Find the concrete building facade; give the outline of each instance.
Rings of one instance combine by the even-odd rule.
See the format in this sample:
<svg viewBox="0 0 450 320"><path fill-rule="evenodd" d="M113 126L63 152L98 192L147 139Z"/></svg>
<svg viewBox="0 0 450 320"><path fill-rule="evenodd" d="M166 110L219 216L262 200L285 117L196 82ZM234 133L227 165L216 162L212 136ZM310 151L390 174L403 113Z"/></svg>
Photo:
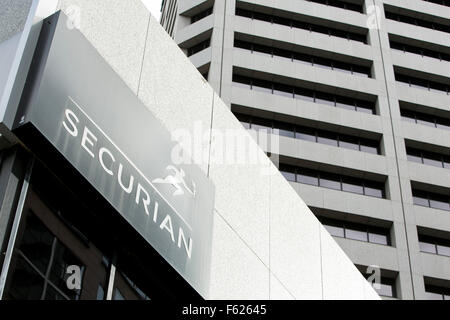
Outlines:
<svg viewBox="0 0 450 320"><path fill-rule="evenodd" d="M139 1L81 0L0 0L0 113L1 153L0 188L0 299L132 299L185 298L226 299L380 299L377 294L297 193L298 186L288 182L242 126L214 89L221 84L220 78L233 76L215 74L222 64L219 60L210 62L211 87L183 52ZM216 138L229 131L248 141L245 150L253 150L259 161L221 161L220 156L235 152ZM174 164L167 170L175 170L182 178L183 201L175 199L180 182L154 187L166 181L161 165L180 148L188 151L188 163ZM254 97L244 90L234 92L230 81L222 90L225 101L235 94L251 106ZM83 275L78 287L68 287L66 278L78 269ZM390 201L371 199L389 215ZM373 132L381 126L374 117L365 122ZM200 154L196 159L192 145L200 133ZM187 228L171 228L176 215L186 224ZM197 53L198 59L209 59L216 55L210 51ZM311 190L311 201L318 201L324 194ZM221 16L215 15L198 21L202 25ZM231 46L223 57L231 59L235 51ZM161 224L155 227L160 214L169 212ZM225 21L216 20L217 26L232 27ZM201 183L191 184L187 176L198 178ZM127 187L122 180L124 171L130 179ZM382 176L382 168L366 179ZM377 193L377 188L366 185L367 192ZM217 2L213 11L227 9ZM188 234L194 239L194 246L186 239ZM358 122L351 115L345 121ZM281 145L295 142L281 139ZM176 20L167 25L180 26Z"/></svg>
<svg viewBox="0 0 450 320"><path fill-rule="evenodd" d="M450 277L450 3L444 0L297 0L164 0L161 23L211 85L227 106L246 128L280 130L280 170L297 193L325 226L346 253L364 275L368 266L380 266L383 286L378 293L384 296L401 299L449 299Z"/></svg>

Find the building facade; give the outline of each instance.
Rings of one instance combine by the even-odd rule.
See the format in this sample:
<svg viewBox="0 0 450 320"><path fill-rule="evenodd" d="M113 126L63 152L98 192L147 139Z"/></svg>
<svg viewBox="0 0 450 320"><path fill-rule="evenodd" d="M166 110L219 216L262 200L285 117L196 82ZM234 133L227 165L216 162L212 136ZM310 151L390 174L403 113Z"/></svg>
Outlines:
<svg viewBox="0 0 450 320"><path fill-rule="evenodd" d="M275 130L280 137L279 159L281 172L364 275L368 266L380 266L382 285L378 292L385 297L403 299L449 299L450 279L450 3L444 0L274 0L164 0L161 23L167 30L245 128ZM268 154L275 152L267 147Z"/></svg>
<svg viewBox="0 0 450 320"><path fill-rule="evenodd" d="M245 130L224 102L140 1L79 0L0 0L0 268L0 298L9 300L78 299L101 300L146 299L380 299L378 295L253 138L254 134ZM270 135L271 147L277 144L277 136ZM367 192L377 193L376 187L366 186ZM383 238L376 231L372 236Z"/></svg>

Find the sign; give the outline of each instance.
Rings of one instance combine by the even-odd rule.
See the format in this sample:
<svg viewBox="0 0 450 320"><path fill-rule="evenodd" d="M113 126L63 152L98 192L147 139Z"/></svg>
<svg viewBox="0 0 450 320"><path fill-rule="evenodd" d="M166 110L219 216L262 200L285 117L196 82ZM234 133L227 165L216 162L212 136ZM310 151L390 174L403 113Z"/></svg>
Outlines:
<svg viewBox="0 0 450 320"><path fill-rule="evenodd" d="M28 83L16 119L15 128L31 123L40 132L148 242L170 264L201 294L205 296L208 288L214 196L214 186L197 165L177 165L171 162L172 149L176 147L169 133L104 60L79 31L67 28L66 17L61 13L57 13L44 22L28 79Z"/></svg>

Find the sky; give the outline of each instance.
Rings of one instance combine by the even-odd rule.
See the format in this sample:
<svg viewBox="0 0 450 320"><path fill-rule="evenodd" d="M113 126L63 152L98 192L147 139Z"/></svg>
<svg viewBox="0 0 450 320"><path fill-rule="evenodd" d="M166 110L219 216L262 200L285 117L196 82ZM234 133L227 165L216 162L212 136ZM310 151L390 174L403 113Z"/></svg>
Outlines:
<svg viewBox="0 0 450 320"><path fill-rule="evenodd" d="M162 0L141 0L147 8L148 8L155 18L159 19L158 20L159 22L160 16L160 12Z"/></svg>

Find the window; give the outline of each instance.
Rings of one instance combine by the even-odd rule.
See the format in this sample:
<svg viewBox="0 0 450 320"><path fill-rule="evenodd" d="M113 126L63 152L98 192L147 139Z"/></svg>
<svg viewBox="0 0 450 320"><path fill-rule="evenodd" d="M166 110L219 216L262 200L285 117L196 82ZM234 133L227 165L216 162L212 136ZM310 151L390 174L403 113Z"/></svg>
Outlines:
<svg viewBox="0 0 450 320"><path fill-rule="evenodd" d="M390 246L390 232L389 228L384 228L361 224L354 223L347 221L343 221L335 219L318 216L319 221L322 223L327 230L332 236L344 238L377 244L386 245Z"/></svg>
<svg viewBox="0 0 450 320"><path fill-rule="evenodd" d="M423 235L419 233L419 243L420 251L422 252L440 255L446 256L450 257L450 240Z"/></svg>
<svg viewBox="0 0 450 320"><path fill-rule="evenodd" d="M328 188L336 190L349 192L379 198L386 198L385 191L385 183L372 181L344 176L305 168L289 166L289 170L284 164L280 164L280 170L282 173L286 171L296 175L296 179L289 175L289 181L295 181L300 183Z"/></svg>
<svg viewBox="0 0 450 320"><path fill-rule="evenodd" d="M381 154L379 144L377 140L366 139L340 134L325 130L311 128L304 126L297 126L293 124L269 120L233 112L246 129L251 129L258 130L265 129L269 132L283 136L313 142L360 151L375 154Z"/></svg>
<svg viewBox="0 0 450 320"><path fill-rule="evenodd" d="M391 271L388 277L384 275L389 272L385 270L381 270L381 276L378 283L373 282L378 279L371 278L370 284L379 295L383 297L395 298L397 297L396 280L396 275L393 275ZM368 272L368 267L358 266L357 267L365 278L368 279L373 273Z"/></svg>
<svg viewBox="0 0 450 320"><path fill-rule="evenodd" d="M412 191L413 198L413 202L415 205L428 207L437 209L441 210L450 211L450 197L442 194L428 192L420 190L414 189Z"/></svg>
<svg viewBox="0 0 450 320"><path fill-rule="evenodd" d="M194 55L194 54L199 52L209 47L210 47L210 40L212 39L207 39L207 40L200 42L200 43L193 46L189 48L188 47L187 55L188 57Z"/></svg>
<svg viewBox="0 0 450 320"><path fill-rule="evenodd" d="M308 1L326 5L344 9L353 11L361 13L363 13L363 8L361 4L353 3L348 2L339 0L306 0ZM440 0L436 0L434 1L438 1Z"/></svg>
<svg viewBox="0 0 450 320"><path fill-rule="evenodd" d="M422 0L425 1L437 4L439 5L448 6L450 7L450 0Z"/></svg>
<svg viewBox="0 0 450 320"><path fill-rule="evenodd" d="M450 168L449 163L450 165L450 156L422 150L415 148L410 147L406 147L407 157L409 161L420 163L437 167L444 168Z"/></svg>
<svg viewBox="0 0 450 320"><path fill-rule="evenodd" d="M434 81L427 80L415 77L409 76L395 72L395 75L396 81L404 83L411 87L417 88L418 89L436 92L440 93L449 94L449 85L447 84L442 83Z"/></svg>
<svg viewBox="0 0 450 320"><path fill-rule="evenodd" d="M380 296L396 298L396 292L395 279L389 278L381 277L380 281L379 288L375 288L375 289Z"/></svg>
<svg viewBox="0 0 450 320"><path fill-rule="evenodd" d="M11 289L9 292L9 299L20 300L39 300L43 299L50 300L66 300L70 299L79 300L82 288L78 290L71 290L67 288L66 281L69 275L66 270L68 266L74 265L80 268L82 280L85 269L85 266L61 241L57 239L33 212L28 212L27 223L23 238L16 255L17 263L12 280Z"/></svg>
<svg viewBox="0 0 450 320"><path fill-rule="evenodd" d="M415 46L391 40L390 42L390 46L391 48L399 51L411 53L425 57L436 59L442 61L450 61L450 54L442 52L435 50L428 49L424 43L423 47Z"/></svg>
<svg viewBox="0 0 450 320"><path fill-rule="evenodd" d="M346 109L371 114L376 114L375 107L375 102L367 101L349 97L344 97L337 95L319 91L296 87L288 85L276 83L269 81L241 76L237 75L233 75L233 86L245 88L265 93L274 94L306 101L332 106L342 107L344 104Z"/></svg>
<svg viewBox="0 0 450 320"><path fill-rule="evenodd" d="M361 27L360 33L352 32L329 27L322 26L320 23L317 24L290 19L280 17L275 15L271 15L254 11L252 11L240 8L236 8L236 15L239 16L248 18L286 26L307 30L311 32L315 32L338 37L367 44L367 29L362 29Z"/></svg>
<svg viewBox="0 0 450 320"><path fill-rule="evenodd" d="M444 32L450 33L450 25L434 22L430 16L429 20L422 19L414 17L412 11L410 15L406 14L395 13L389 9L385 7L385 14L386 18L392 20L413 25Z"/></svg>
<svg viewBox="0 0 450 320"><path fill-rule="evenodd" d="M427 300L450 300L450 288L442 287L434 285L431 285L425 284L425 291Z"/></svg>
<svg viewBox="0 0 450 320"><path fill-rule="evenodd" d="M301 183L315 186L319 186L319 180L315 171L306 169L300 169L298 170L297 171L297 181Z"/></svg>
<svg viewBox="0 0 450 320"><path fill-rule="evenodd" d="M167 265L142 237L138 236L137 231L113 210L103 198L99 197L88 183L70 188L61 181L69 181L63 172L68 168L60 169L56 166L52 166L59 172L58 179L37 160L34 165L15 244L8 272L3 299L8 300L90 300L121 299L144 300L153 297L172 299L183 296L199 298L198 294L183 280L175 278L173 273L167 273ZM69 176L76 178L78 173L74 170Z"/></svg>
<svg viewBox="0 0 450 320"><path fill-rule="evenodd" d="M191 17L191 24L192 24L212 14L213 12L213 8L211 7Z"/></svg>
<svg viewBox="0 0 450 320"><path fill-rule="evenodd" d="M307 65L314 66L325 69L338 71L359 76L372 78L371 67L342 62L332 59L318 57L314 55L307 54L281 49L274 47L270 47L239 40L235 40L234 47L250 51L255 54L260 54L292 62L299 62Z"/></svg>
<svg viewBox="0 0 450 320"><path fill-rule="evenodd" d="M450 119L433 115L409 110L401 107L401 115L404 120L419 124L430 126L435 128L439 128L443 129L450 130ZM428 107L421 106L422 109L426 109Z"/></svg>

